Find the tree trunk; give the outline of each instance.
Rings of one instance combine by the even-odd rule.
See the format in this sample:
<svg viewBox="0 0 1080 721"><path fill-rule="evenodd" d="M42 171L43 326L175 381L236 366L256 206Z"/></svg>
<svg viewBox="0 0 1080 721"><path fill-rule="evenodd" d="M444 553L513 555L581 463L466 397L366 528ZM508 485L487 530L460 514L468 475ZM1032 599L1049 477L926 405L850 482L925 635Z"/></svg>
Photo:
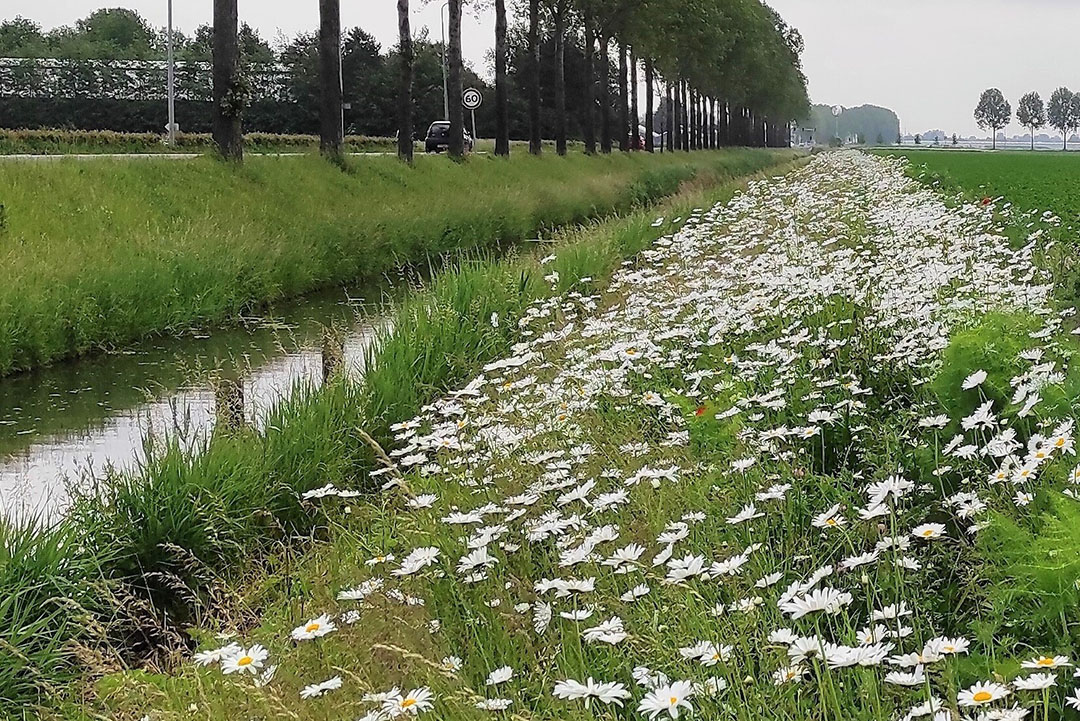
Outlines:
<svg viewBox="0 0 1080 721"><path fill-rule="evenodd" d="M627 48L626 43L620 40L618 44L619 62L619 80L618 84L619 100L619 149L624 152L629 150L629 103L627 79Z"/></svg>
<svg viewBox="0 0 1080 721"><path fill-rule="evenodd" d="M691 128L690 137L690 146L691 150L696 150L700 148L700 109L698 101L697 91L691 88L689 94L690 128Z"/></svg>
<svg viewBox="0 0 1080 721"><path fill-rule="evenodd" d="M561 6L556 9L554 20L556 67L555 90L556 116L556 151L558 155L565 156L567 152L567 144L568 124L566 104L565 66L566 16L568 11L566 7Z"/></svg>
<svg viewBox="0 0 1080 721"><path fill-rule="evenodd" d="M462 5L464 0L449 0L448 41L448 82L450 134L448 151L451 157L458 159L462 158L465 152L464 133L464 109L462 101L463 89L463 77L461 35Z"/></svg>
<svg viewBox="0 0 1080 721"><path fill-rule="evenodd" d="M708 104L707 99L702 93L699 97L700 137L700 149L709 149L709 142L708 133L709 125Z"/></svg>
<svg viewBox="0 0 1080 721"><path fill-rule="evenodd" d="M528 32L529 54L529 118L530 140L530 153L536 155L542 154L541 115L540 60L539 26L540 0L529 0L529 27Z"/></svg>
<svg viewBox="0 0 1080 721"><path fill-rule="evenodd" d="M719 104L719 138L721 146L726 146L730 145L729 130L728 105L722 100Z"/></svg>
<svg viewBox="0 0 1080 721"><path fill-rule="evenodd" d="M584 12L584 50L585 94L583 122L583 132L586 154L591 155L596 153L596 139L595 116L596 94L595 81L596 75L594 57L595 59L595 32L593 19L590 13Z"/></svg>
<svg viewBox="0 0 1080 721"><path fill-rule="evenodd" d="M680 80L673 83L669 83L668 91L671 98L671 103L669 107L670 138L669 143L669 151L673 151L681 149L681 136L680 127L681 119L680 96Z"/></svg>
<svg viewBox="0 0 1080 721"><path fill-rule="evenodd" d="M710 114L710 148L715 150L718 146L716 109L717 103L715 98L711 97L709 100Z"/></svg>
<svg viewBox="0 0 1080 721"><path fill-rule="evenodd" d="M685 87L686 101L686 144L688 150L693 150L695 144L694 121L693 93L688 83Z"/></svg>
<svg viewBox="0 0 1080 721"><path fill-rule="evenodd" d="M701 149L705 150L709 149L709 133L708 135L709 123L708 104L707 97L703 94L699 94L699 115L700 141L699 145Z"/></svg>
<svg viewBox="0 0 1080 721"><path fill-rule="evenodd" d="M644 149L639 141L640 137L639 132L639 104L638 81L638 60L631 49L630 58L631 78L630 82L631 98L631 125L632 149L639 150Z"/></svg>
<svg viewBox="0 0 1080 721"><path fill-rule="evenodd" d="M239 66L238 20L237 0L214 0L213 57L213 100L214 104L213 137L222 158L242 163L243 156L242 113L245 100Z"/></svg>
<svg viewBox="0 0 1080 721"><path fill-rule="evenodd" d="M599 36L599 51L598 58L601 65L600 74L600 101L601 123L601 151L607 155L612 152L611 120L610 68L609 44L611 40L601 28Z"/></svg>
<svg viewBox="0 0 1080 721"><path fill-rule="evenodd" d="M697 150L705 149L705 112L704 100L700 91L695 91L695 98L696 120L695 124L697 140Z"/></svg>
<svg viewBox="0 0 1080 721"><path fill-rule="evenodd" d="M413 160L413 138L414 134L413 123L413 100L414 52L411 35L409 12L409 0L398 0L397 4L399 28L399 56L400 66L398 108L398 158L410 164Z"/></svg>
<svg viewBox="0 0 1080 721"><path fill-rule="evenodd" d="M507 72L507 48L506 44L507 20L505 5L505 0L495 0L495 86L496 120L495 154L499 156L510 156Z"/></svg>
<svg viewBox="0 0 1080 721"><path fill-rule="evenodd" d="M671 84L670 89L672 95L671 116L672 140L670 144L672 151L681 150L681 81L677 80Z"/></svg>
<svg viewBox="0 0 1080 721"><path fill-rule="evenodd" d="M322 153L329 158L341 162L343 146L343 108L341 46L340 0L319 0L320 18L319 46L320 112L320 148Z"/></svg>
<svg viewBox="0 0 1080 721"><path fill-rule="evenodd" d="M655 152L654 134L655 130L654 119L654 75L651 61L646 60L645 69L646 101L645 114L645 149L650 153Z"/></svg>
<svg viewBox="0 0 1080 721"><path fill-rule="evenodd" d="M662 141L665 145L668 152L673 152L674 148L675 101L675 96L671 82L665 79L666 104L665 113L665 123L666 137L662 137Z"/></svg>
<svg viewBox="0 0 1080 721"><path fill-rule="evenodd" d="M681 108L682 116L682 125L683 129L681 133L682 143L682 150L688 153L691 149L690 135L691 136L689 99L689 85L686 81L682 81L682 88Z"/></svg>

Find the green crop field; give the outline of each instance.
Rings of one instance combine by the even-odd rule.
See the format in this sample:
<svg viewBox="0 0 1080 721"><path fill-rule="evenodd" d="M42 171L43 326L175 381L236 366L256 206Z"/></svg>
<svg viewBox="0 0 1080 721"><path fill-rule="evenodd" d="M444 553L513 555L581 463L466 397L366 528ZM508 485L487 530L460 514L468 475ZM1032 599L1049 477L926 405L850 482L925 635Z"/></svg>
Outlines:
<svg viewBox="0 0 1080 721"><path fill-rule="evenodd" d="M937 184L945 191L960 191L972 197L1002 198L1022 212L1037 211L1041 213L1048 210L1062 218L1064 229L1070 229L1080 218L1080 154L1052 152L1002 152L994 153L975 151L906 151L887 151L887 155L907 157L911 161L916 177L925 171L924 181Z"/></svg>

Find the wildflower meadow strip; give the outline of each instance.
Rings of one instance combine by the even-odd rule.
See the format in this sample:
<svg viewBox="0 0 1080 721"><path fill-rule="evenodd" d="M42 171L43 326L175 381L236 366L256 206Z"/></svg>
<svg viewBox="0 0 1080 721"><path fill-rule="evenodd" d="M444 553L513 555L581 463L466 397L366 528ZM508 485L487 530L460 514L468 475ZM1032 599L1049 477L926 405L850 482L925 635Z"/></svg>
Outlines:
<svg viewBox="0 0 1080 721"><path fill-rule="evenodd" d="M1080 704L1069 655L1044 647L1007 661L998 657L1005 640L974 633L980 614L978 538L995 514L1021 518L1037 495L1071 491L1077 482L1073 418L1042 398L1065 382L1072 345L1065 328L1075 310L1055 308L1037 242L1011 243L982 204L952 206L905 176L903 163L851 152L825 154L784 177L754 183L728 203L657 223L671 230L618 274L602 294L576 292L537 301L519 324L521 342L465 386L394 428L397 442L379 476L387 494L362 544L379 552L287 639L261 639L200 651L195 661L265 690L281 683L273 669L300 674L300 649L346 637L352 627L393 625L411 608L416 649L398 648L400 667L376 663L339 674L330 662L302 682L299 704L327 695L319 713L374 721L425 714L444 719L511 713L523 718L677 718L694 712L706 718L983 719L1059 718ZM948 367L950 338L999 315L1027 322L1011 378L992 369ZM306 500L323 505L355 492L329 486Z"/></svg>

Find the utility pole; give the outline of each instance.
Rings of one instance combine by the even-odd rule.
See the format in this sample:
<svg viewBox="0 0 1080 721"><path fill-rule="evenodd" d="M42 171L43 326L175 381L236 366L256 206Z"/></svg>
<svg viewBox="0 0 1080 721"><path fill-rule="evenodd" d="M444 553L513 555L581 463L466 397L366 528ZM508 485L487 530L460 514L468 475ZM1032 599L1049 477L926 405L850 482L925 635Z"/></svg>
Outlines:
<svg viewBox="0 0 1080 721"><path fill-rule="evenodd" d="M175 99L175 73L174 68L175 62L174 51L173 16L173 0L168 0L167 63L168 122L168 144L174 148L176 142Z"/></svg>

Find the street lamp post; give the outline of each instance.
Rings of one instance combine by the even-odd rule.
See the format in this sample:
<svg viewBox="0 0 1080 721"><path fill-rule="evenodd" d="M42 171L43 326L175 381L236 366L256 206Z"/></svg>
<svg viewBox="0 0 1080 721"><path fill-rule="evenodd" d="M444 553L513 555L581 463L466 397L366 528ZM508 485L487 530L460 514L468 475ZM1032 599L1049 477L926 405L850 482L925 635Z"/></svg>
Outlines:
<svg viewBox="0 0 1080 721"><path fill-rule="evenodd" d="M448 88L446 52L447 48L446 33L446 27L444 14L448 7L448 2L444 2L440 10L440 25L442 33L442 67L443 83L444 105L444 120L449 120L449 111Z"/></svg>
<svg viewBox="0 0 1080 721"><path fill-rule="evenodd" d="M168 122L168 143L171 147L176 145L175 100L175 73L174 68L175 62L174 51L173 16L173 0L168 0L167 63Z"/></svg>

